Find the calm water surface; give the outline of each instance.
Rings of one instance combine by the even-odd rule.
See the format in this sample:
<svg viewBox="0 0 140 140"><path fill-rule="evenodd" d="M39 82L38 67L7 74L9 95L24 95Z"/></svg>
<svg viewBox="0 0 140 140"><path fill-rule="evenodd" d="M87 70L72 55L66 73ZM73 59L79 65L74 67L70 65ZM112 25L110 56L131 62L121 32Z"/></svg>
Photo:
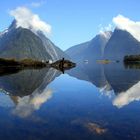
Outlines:
<svg viewBox="0 0 140 140"><path fill-rule="evenodd" d="M118 63L104 65L100 64L84 64L78 64L77 67L68 71L64 74L54 69L30 70L25 70L10 74L0 74L0 139L17 140L21 139L32 140L91 140L95 139L100 140L140 140L140 69L135 67L127 68L122 64Z"/></svg>

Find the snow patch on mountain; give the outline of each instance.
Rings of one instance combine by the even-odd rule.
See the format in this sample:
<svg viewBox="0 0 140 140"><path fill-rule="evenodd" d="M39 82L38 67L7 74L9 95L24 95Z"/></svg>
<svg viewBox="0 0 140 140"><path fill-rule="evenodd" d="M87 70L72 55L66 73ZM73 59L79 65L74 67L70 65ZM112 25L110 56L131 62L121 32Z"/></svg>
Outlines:
<svg viewBox="0 0 140 140"><path fill-rule="evenodd" d="M108 40L109 40L112 34L112 32L108 31L103 31L105 32L101 31L100 30L100 34L103 38L104 37Z"/></svg>

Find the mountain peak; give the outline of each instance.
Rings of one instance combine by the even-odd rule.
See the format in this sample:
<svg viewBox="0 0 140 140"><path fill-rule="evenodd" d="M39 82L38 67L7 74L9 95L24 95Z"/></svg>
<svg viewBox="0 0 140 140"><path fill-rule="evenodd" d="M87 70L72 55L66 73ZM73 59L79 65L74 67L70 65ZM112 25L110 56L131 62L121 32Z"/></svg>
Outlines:
<svg viewBox="0 0 140 140"><path fill-rule="evenodd" d="M30 26L32 25L26 26L26 23L25 26L19 25L17 20L15 19L14 19L8 29L10 31L14 29L19 28L27 29L31 31L37 35L38 35L38 32L40 32L40 30L35 30L34 27ZM43 31L41 31L41 32L42 32Z"/></svg>
<svg viewBox="0 0 140 140"><path fill-rule="evenodd" d="M50 59L54 61L55 60L59 59L66 56L64 52L53 44L44 34L42 30L37 29L35 33L34 30L31 25L29 28L25 28L21 26L18 26L18 23L16 19L15 18L9 27L9 28L0 33L0 57L5 58L14 58L19 60L20 59L28 58L36 60L43 60L45 61Z"/></svg>
<svg viewBox="0 0 140 140"><path fill-rule="evenodd" d="M16 9L12 10L11 9L10 15L14 17L15 20L16 18L16 26L17 28L20 27L27 29L29 29L33 32L35 33L40 30L45 33L48 34L51 32L51 25L47 24L45 21L41 20L39 16L37 14L31 13L33 12L28 9L29 8L23 7L17 7Z"/></svg>
<svg viewBox="0 0 140 140"><path fill-rule="evenodd" d="M105 54L104 57L105 59L116 60L123 60L124 56L129 55L138 55L140 52L140 43L131 33L126 30L121 30L123 29L116 28L113 33L109 41L106 46L106 48L104 54Z"/></svg>

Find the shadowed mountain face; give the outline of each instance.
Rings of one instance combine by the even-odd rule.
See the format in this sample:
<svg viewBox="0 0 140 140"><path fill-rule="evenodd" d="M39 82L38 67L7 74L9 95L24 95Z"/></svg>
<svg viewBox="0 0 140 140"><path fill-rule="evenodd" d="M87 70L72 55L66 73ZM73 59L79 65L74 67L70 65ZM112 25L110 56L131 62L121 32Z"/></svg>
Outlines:
<svg viewBox="0 0 140 140"><path fill-rule="evenodd" d="M20 59L28 58L38 60L49 60L49 59L53 60L57 60L60 58L67 56L67 55L57 47L47 38L45 36L42 32L40 32L37 34L33 33L31 30L19 27L18 29L16 26L16 21L14 20L10 27L2 34L0 36L0 57L5 58L14 58L19 60Z"/></svg>
<svg viewBox="0 0 140 140"><path fill-rule="evenodd" d="M117 60L123 60L124 56L134 54L140 54L140 42L133 37L129 32L123 30L115 29L115 30L110 39L106 45L105 49L104 56L106 59Z"/></svg>
<svg viewBox="0 0 140 140"><path fill-rule="evenodd" d="M90 82L100 89L103 89L105 92L113 90L116 95L122 93L120 92L125 92L128 90L140 81L140 71L137 69L125 69L125 66L121 63L114 63L105 65L93 63L92 64L88 64L80 63L76 68L69 71L68 70L68 74L81 80L89 81Z"/></svg>
<svg viewBox="0 0 140 140"><path fill-rule="evenodd" d="M0 79L0 88L6 92L13 96L18 96L22 97L25 96L30 95L35 91L38 89L38 93L43 91L49 83L55 79L55 77L59 76L60 74L57 70L50 68L43 68L45 69L36 70L38 69L27 70L23 70L17 73L9 75L1 76Z"/></svg>

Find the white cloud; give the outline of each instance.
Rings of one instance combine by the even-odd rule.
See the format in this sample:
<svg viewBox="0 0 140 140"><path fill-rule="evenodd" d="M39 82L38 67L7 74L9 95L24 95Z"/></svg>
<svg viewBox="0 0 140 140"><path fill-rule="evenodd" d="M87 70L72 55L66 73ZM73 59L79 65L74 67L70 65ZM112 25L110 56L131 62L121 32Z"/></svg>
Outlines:
<svg viewBox="0 0 140 140"><path fill-rule="evenodd" d="M32 112L36 111L34 110L39 110L42 104L46 102L52 97L52 92L53 94L52 90L45 90L43 93L39 94L32 95L26 96L22 98L20 98L18 99L18 103L16 107L13 111L13 115L14 114L18 116L23 118L27 117L32 114Z"/></svg>
<svg viewBox="0 0 140 140"><path fill-rule="evenodd" d="M104 27L102 24L99 24L99 32L102 33L106 31L112 31L114 29L114 25L118 27L117 28L128 31L130 33L132 33L130 34L139 41L140 41L140 21L134 21L122 15L119 15L115 17L112 19L113 25L112 23L108 24L109 25Z"/></svg>
<svg viewBox="0 0 140 140"><path fill-rule="evenodd" d="M140 21L133 21L128 18L123 16L124 15L119 15L113 18L113 23L120 29L125 30L132 34L136 39L140 41Z"/></svg>
<svg viewBox="0 0 140 140"><path fill-rule="evenodd" d="M15 20L16 18L17 23L17 27L21 27L25 28L30 29L35 33L39 30L44 32L45 33L49 34L51 31L51 26L40 19L38 15L33 13L28 9L25 7L19 7L15 9L10 11L10 15L14 16Z"/></svg>
<svg viewBox="0 0 140 140"><path fill-rule="evenodd" d="M118 106L116 107L120 108L124 106L127 105L132 102L135 101L140 101L140 82L139 82L133 86L125 92L120 93L114 100L113 103L113 105Z"/></svg>

